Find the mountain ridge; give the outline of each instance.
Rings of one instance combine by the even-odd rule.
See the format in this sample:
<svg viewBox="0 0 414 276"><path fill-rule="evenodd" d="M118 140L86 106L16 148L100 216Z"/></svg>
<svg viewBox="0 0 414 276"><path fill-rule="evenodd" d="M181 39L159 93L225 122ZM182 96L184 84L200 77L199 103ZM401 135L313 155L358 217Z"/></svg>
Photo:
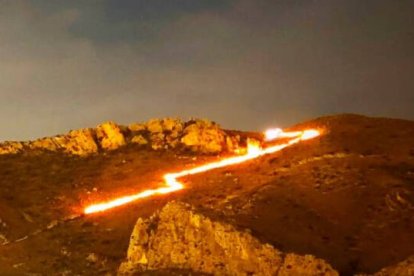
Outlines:
<svg viewBox="0 0 414 276"><path fill-rule="evenodd" d="M182 179L187 188L179 192L143 200L99 214L84 217L68 222L61 222L63 218L79 212L87 204L159 186L164 173L193 167L220 158L222 152L214 154L176 148L169 150L158 150L129 143L116 149L79 157L50 151L34 151L0 155L0 234L10 242L52 225L51 229L16 243L0 247L0 273L76 274L91 275L116 272L121 262L125 260L130 236L138 218L146 219L174 199L205 210L208 217L217 221L225 221L238 229L247 229L259 242L267 243L281 251L304 255L310 254L326 261L343 276L359 273L373 273L387 267L404 261L414 254L414 156L414 122L403 120L376 118L353 115L320 117L294 126L290 129L319 128L324 130L322 136L242 164ZM240 142L256 134L260 141L260 134L240 133ZM233 136L238 132L228 132Z"/></svg>

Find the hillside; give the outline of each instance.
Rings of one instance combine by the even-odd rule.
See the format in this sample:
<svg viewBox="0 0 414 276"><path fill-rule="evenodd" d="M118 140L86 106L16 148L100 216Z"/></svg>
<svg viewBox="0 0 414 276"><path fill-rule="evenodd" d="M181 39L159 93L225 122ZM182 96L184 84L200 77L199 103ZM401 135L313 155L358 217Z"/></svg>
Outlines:
<svg viewBox="0 0 414 276"><path fill-rule="evenodd" d="M414 122L394 119L372 118L355 115L340 115L320 118L293 126L291 130L309 128L323 129L323 136L297 144L282 151L241 164L185 178L186 189L173 193L146 199L101 213L70 219L72 215L80 214L84 205L158 186L164 173L191 167L232 154L232 150L243 146L248 138L261 141L261 134L221 130L218 125L203 121L194 121L166 124L167 120L156 120L144 127L140 124L123 127L112 123L93 129L72 132L68 134L26 143L17 142L2 144L0 159L0 245L0 275L29 273L71 275L75 274L90 275L115 274L126 256L131 233L138 218L148 218L172 200L184 202L200 210L209 218L230 225L236 229L247 229L258 241L269 244L282 252L313 255L324 260L343 275L358 273L373 273L385 267L399 263L414 254Z"/></svg>

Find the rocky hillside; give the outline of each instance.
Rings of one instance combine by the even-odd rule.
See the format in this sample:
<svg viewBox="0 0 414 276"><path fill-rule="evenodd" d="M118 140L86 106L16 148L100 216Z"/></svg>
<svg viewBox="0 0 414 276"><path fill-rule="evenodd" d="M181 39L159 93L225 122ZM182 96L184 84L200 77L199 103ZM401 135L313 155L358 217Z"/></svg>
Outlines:
<svg viewBox="0 0 414 276"><path fill-rule="evenodd" d="M309 255L284 254L268 244L263 244L246 231L238 231L231 225L212 220L196 211L187 204L173 202L166 205L162 210L146 220L139 219L136 224L132 233L127 255L127 261L122 264L119 270L119 275L131 275L151 271L167 271L173 269L192 271L198 273L222 275L317 275L335 276L339 274L331 266L324 261Z"/></svg>
<svg viewBox="0 0 414 276"><path fill-rule="evenodd" d="M340 275L327 262L312 255L300 255L292 253L285 253L275 249L271 244L262 243L252 235L250 230L244 230L236 229L233 225L214 220L203 214L202 210L197 210L188 204L171 201L162 210L157 212L148 219L139 218L135 225L131 235L126 261L122 263L118 271L118 275L135 275L144 273L159 274L167 274L180 272L184 274L189 274L193 273L211 275L277 275L281 276L294 275L310 276L315 275ZM374 274L360 274L355 276L414 276L414 254L400 263L384 268Z"/></svg>
<svg viewBox="0 0 414 276"><path fill-rule="evenodd" d="M299 124L290 129L316 128L323 129L322 136L248 162L180 179L186 188L178 192L141 200L106 212L87 216L76 217L86 205L120 196L158 187L165 173L178 171L216 160L228 152L227 137L245 143L249 136L260 140L261 134L226 131L211 123L191 121L182 123L182 128L167 127L164 119L128 127L117 126L121 138L109 143L109 129L116 128L113 124L89 130L74 137L92 137L95 144L92 154L75 155L56 144L57 137L49 138L58 150L43 150L30 145L36 142L22 143L16 154L0 154L0 275L116 275L120 266L136 270L148 275L194 275L194 270L204 274L216 269L223 271L260 271L272 263L276 267L284 268L288 256L294 256L296 260L290 269L301 268L297 261L302 260L310 265L318 263L343 275L412 275L414 247L414 122L410 121L350 115L340 115L320 118ZM264 263L258 264L246 257L240 247L247 248L248 256L264 256ZM231 252L235 263L225 262L225 252ZM192 130L197 129L195 138L187 140ZM216 155L217 144L221 145L221 153ZM204 264L197 254L206 255ZM142 239L135 241L137 231ZM214 128L219 135L210 135ZM68 141L76 141L65 136ZM179 241L175 246L171 241Z"/></svg>
<svg viewBox="0 0 414 276"><path fill-rule="evenodd" d="M135 144L155 150L181 149L204 153L217 153L225 151L231 152L246 143L239 135L232 132L224 131L217 123L207 120L195 119L184 122L179 119L166 118L164 119L154 119L144 123L134 123L128 126L124 126L118 125L113 122L107 122L99 125L95 128L90 128L70 131L69 134L43 138L34 141L24 142L5 142L0 145L0 154L15 154L20 152L35 151L42 151L61 152L72 155L86 156L101 151L115 150L128 144Z"/></svg>

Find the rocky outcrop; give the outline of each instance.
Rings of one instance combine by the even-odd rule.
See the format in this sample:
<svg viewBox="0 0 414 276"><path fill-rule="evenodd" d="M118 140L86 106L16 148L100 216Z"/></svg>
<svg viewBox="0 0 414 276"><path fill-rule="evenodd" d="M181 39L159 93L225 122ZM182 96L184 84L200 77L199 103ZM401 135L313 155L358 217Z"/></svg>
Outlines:
<svg viewBox="0 0 414 276"><path fill-rule="evenodd" d="M97 152L98 148L97 144L96 144L94 136L95 136L93 129L82 129L70 131L68 135L63 137L64 143L62 146L67 154L68 153L78 155L86 155L91 154ZM60 138L56 138L57 140Z"/></svg>
<svg viewBox="0 0 414 276"><path fill-rule="evenodd" d="M204 153L217 153L225 151L232 152L240 146L240 136L234 135L230 135L220 128L218 124L208 120L196 119L184 122L179 119L171 118L166 118L162 119L153 119L145 123L137 123L129 125L128 128L131 133L131 142L143 145L150 144L152 149L156 150L163 149L170 149L179 148L189 150L193 152Z"/></svg>
<svg viewBox="0 0 414 276"><path fill-rule="evenodd" d="M14 154L28 150L33 150L50 151L54 152L58 151L63 152L69 154L83 156L98 152L98 148L94 138L94 131L91 129L80 129L71 131L66 135L58 135L58 136L42 138L34 141L24 142L7 142L0 145L0 154Z"/></svg>
<svg viewBox="0 0 414 276"><path fill-rule="evenodd" d="M151 145L154 150L165 148L166 149L171 148L175 148L178 144L178 139L181 134L183 127L183 123L178 119L165 118L167 119L156 119L150 120L147 124L147 129L149 132L150 139L151 141Z"/></svg>
<svg viewBox="0 0 414 276"><path fill-rule="evenodd" d="M181 138L181 142L192 150L207 153L212 153L221 152L226 145L226 136L224 132L220 127L220 126L213 122L205 120L193 120L184 130L183 137Z"/></svg>
<svg viewBox="0 0 414 276"><path fill-rule="evenodd" d="M22 142L10 142L8 141L1 144L0 145L0 155L5 154L15 154L20 152L23 150L24 146Z"/></svg>
<svg viewBox="0 0 414 276"><path fill-rule="evenodd" d="M96 136L99 143L102 149L109 150L114 150L126 144L124 135L122 134L121 129L120 127L113 122L107 122L97 126L96 130Z"/></svg>
<svg viewBox="0 0 414 276"><path fill-rule="evenodd" d="M131 142L131 143L140 145L144 145L148 144L148 141L142 136L144 135L136 135L132 137Z"/></svg>
<svg viewBox="0 0 414 276"><path fill-rule="evenodd" d="M329 264L322 260L310 255L285 254L268 244L261 243L247 231L238 231L231 225L213 220L202 214L197 212L189 205L177 202L170 202L158 213L146 220L138 219L131 236L130 243L127 254L127 260L119 267L119 275L133 275L150 270L166 270L171 269L188 270L200 273L224 275L339 275Z"/></svg>
<svg viewBox="0 0 414 276"><path fill-rule="evenodd" d="M74 155L84 156L96 153L100 150L114 150L126 145L129 143L152 148L153 150L172 149L187 150L198 153L213 154L223 152L233 152L247 142L247 138L241 139L239 135L232 135L220 128L218 124L208 120L195 119L184 122L182 120L174 118L165 118L163 119L153 119L145 123L134 123L126 127L110 122L103 123L94 128L74 130L65 135L59 135L51 137L42 138L34 141L24 142L7 142L0 144L0 154L15 154L26 150L47 151L56 151Z"/></svg>
<svg viewBox="0 0 414 276"><path fill-rule="evenodd" d="M375 276L395 276L399 275L410 276L414 276L414 255L412 255L405 260L395 265L387 267L372 275Z"/></svg>

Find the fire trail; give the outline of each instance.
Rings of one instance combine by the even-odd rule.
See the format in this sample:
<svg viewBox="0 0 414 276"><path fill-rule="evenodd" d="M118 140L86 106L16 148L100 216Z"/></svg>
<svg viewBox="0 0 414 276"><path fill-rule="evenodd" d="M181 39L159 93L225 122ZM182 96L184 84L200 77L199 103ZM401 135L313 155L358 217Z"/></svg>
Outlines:
<svg viewBox="0 0 414 276"><path fill-rule="evenodd" d="M280 129L270 129L265 132L265 141L271 141L282 138L291 138L288 142L263 148L258 143L252 142L248 142L246 153L232 157L227 158L195 167L194 168L173 173L168 173L164 175L165 186L155 189L144 190L144 191L138 193L117 198L109 201L91 205L86 207L84 210L84 214L90 214L100 212L136 201L140 199L162 194L171 193L185 188L183 183L179 181L180 178L201 173L220 168L242 163L259 157L268 154L277 152L302 141L314 138L320 135L319 131L315 129L310 129L302 131L286 132Z"/></svg>

